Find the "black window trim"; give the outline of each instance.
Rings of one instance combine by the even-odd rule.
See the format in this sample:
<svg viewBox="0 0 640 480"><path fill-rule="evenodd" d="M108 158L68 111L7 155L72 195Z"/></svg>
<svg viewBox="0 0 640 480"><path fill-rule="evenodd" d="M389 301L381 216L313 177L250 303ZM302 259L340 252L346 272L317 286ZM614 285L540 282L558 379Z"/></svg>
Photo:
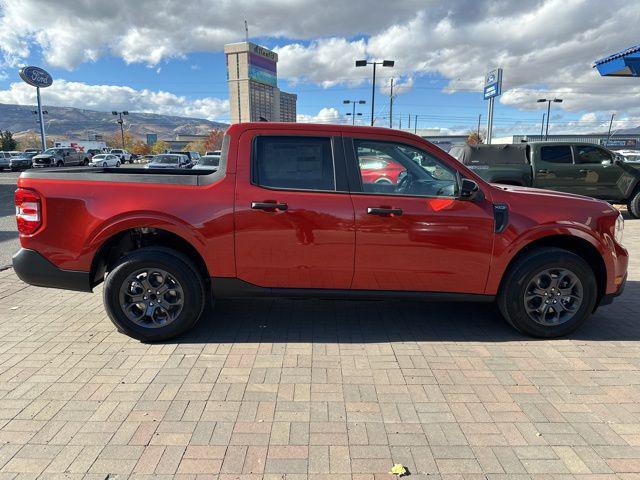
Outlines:
<svg viewBox="0 0 640 480"><path fill-rule="evenodd" d="M459 195L445 196L412 195L402 194L395 194L380 192L365 192L363 189L362 180L355 147L355 141L366 141L371 142L400 144L415 148L414 146L400 140L382 140L369 138L355 137L348 137L344 136L343 138L350 191L353 195L370 195L378 196L422 199L426 198L441 199L460 199ZM426 153L442 163L448 168L452 168L435 155L425 150ZM453 169L456 176L459 190L459 186L462 176L458 170Z"/></svg>
<svg viewBox="0 0 640 480"><path fill-rule="evenodd" d="M343 147L341 137L336 135L281 134L279 133L263 134L254 136L251 145L250 174L250 181L251 185L267 190L278 191L301 192L316 192L321 193L344 194L350 193L346 176L344 147ZM289 138L296 137L329 140L330 144L332 158L334 177L334 190L309 189L293 188L276 187L261 185L257 180L257 174L258 150L257 146L259 139L265 137L274 137Z"/></svg>

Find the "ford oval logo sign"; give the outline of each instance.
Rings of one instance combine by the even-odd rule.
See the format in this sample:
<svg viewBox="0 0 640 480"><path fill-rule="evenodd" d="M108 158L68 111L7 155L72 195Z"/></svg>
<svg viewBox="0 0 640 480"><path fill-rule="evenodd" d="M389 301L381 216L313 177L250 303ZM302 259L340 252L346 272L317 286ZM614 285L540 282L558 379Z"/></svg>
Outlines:
<svg viewBox="0 0 640 480"><path fill-rule="evenodd" d="M48 72L41 68L34 66L28 66L20 69L19 74L22 79L27 83L33 86L42 88L51 86L53 81L51 76Z"/></svg>

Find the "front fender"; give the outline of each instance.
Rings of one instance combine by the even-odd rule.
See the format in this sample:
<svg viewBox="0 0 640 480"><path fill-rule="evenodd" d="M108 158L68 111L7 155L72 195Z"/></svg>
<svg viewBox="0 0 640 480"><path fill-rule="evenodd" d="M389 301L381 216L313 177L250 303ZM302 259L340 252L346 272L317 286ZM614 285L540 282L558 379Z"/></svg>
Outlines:
<svg viewBox="0 0 640 480"><path fill-rule="evenodd" d="M540 225L532 228L518 235L514 235L513 231L508 230L502 235L497 235L494 245L494 254L485 293L495 295L498 291L502 279L513 259L528 246L543 239L559 236L577 238L587 242L598 251L604 260L608 279L615 268L613 259L609 252L606 241L598 236L591 230L579 223L567 222Z"/></svg>

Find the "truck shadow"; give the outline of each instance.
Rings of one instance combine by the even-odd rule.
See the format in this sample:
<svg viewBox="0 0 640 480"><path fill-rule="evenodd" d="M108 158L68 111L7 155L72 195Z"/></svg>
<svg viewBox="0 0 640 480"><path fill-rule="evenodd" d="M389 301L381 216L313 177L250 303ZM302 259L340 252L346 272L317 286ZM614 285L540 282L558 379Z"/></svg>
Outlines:
<svg viewBox="0 0 640 480"><path fill-rule="evenodd" d="M213 308L208 309L195 329L172 342L179 343L287 343L334 343L425 342L439 342L443 341L470 342L486 341L497 342L517 341L522 342L539 341L517 332L504 321L493 304L451 303L429 303L413 301L354 301L332 300L244 299L218 301ZM566 338L572 340L598 341L609 340L640 341L640 305L637 299L640 291L640 282L630 281L624 293L612 305L600 308L583 327Z"/></svg>

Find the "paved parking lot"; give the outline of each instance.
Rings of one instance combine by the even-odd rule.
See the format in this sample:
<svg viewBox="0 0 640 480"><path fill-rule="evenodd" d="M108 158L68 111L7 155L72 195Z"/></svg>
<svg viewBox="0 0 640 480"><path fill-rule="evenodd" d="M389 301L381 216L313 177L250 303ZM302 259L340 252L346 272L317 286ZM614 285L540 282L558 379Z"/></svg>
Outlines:
<svg viewBox="0 0 640 480"><path fill-rule="evenodd" d="M93 295L26 286L9 269L0 273L0 478L186 478L294 480L298 479L361 480L385 479L394 462L407 466L411 478L582 478L587 479L640 478L640 260L634 255L627 291L614 305L601 309L583 329L565 340L538 341L518 335L500 319L492 306L384 301L254 300L218 302L193 332L174 342L144 345L116 332L102 308L100 288ZM632 252L640 252L640 221L628 220L625 239Z"/></svg>

